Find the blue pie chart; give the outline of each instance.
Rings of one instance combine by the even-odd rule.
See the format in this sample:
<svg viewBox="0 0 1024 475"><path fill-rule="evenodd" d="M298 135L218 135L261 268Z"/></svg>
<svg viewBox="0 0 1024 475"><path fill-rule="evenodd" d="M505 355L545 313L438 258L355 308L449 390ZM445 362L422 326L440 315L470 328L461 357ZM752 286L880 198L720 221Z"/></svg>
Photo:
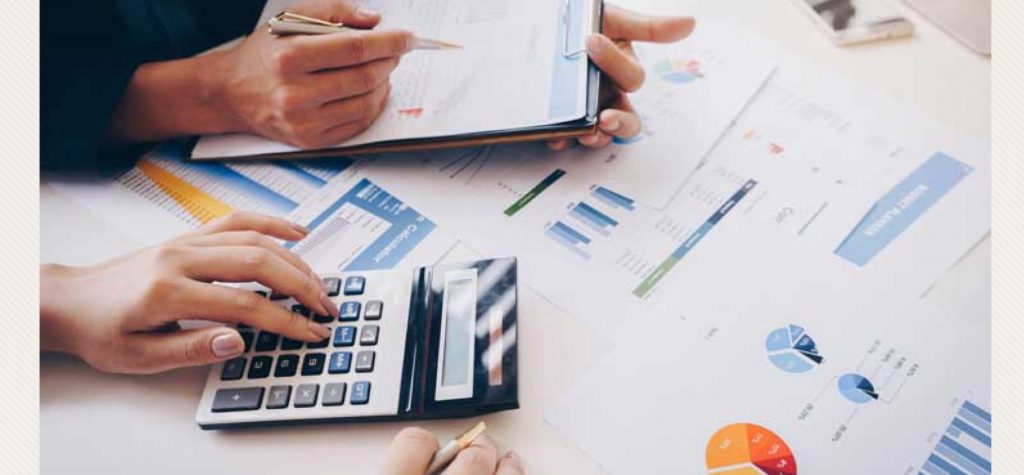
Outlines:
<svg viewBox="0 0 1024 475"><path fill-rule="evenodd" d="M815 341L808 335L802 327L793 324L771 331L766 339L765 347L769 361L778 368L788 373L801 373L809 371L824 361L824 357L819 354Z"/></svg>
<svg viewBox="0 0 1024 475"><path fill-rule="evenodd" d="M838 385L839 392L847 399L858 404L862 404L877 400L879 396L871 382L864 376L854 373L847 373L839 378Z"/></svg>

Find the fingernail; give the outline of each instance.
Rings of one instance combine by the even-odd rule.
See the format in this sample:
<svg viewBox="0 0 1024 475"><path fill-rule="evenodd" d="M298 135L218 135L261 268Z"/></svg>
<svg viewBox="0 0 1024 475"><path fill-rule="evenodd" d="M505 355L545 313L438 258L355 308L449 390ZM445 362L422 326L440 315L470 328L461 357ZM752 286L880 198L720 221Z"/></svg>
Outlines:
<svg viewBox="0 0 1024 475"><path fill-rule="evenodd" d="M212 341L212 350L215 356L219 358L228 358L240 355L244 350L244 343L241 337L236 332L231 332L216 336Z"/></svg>
<svg viewBox="0 0 1024 475"><path fill-rule="evenodd" d="M607 131L612 132L618 129L622 124L616 119L612 119L601 124L601 128Z"/></svg>
<svg viewBox="0 0 1024 475"><path fill-rule="evenodd" d="M305 227L296 223L290 223L290 227L297 232L303 235L308 235L310 231Z"/></svg>
<svg viewBox="0 0 1024 475"><path fill-rule="evenodd" d="M310 323L310 327L312 332L316 335L322 339L330 336L332 331L328 328L322 325L314 323Z"/></svg>
<svg viewBox="0 0 1024 475"><path fill-rule="evenodd" d="M379 13L373 10L368 9L364 8L358 8L356 12L357 16L361 18L370 20L375 19L379 16Z"/></svg>
<svg viewBox="0 0 1024 475"><path fill-rule="evenodd" d="M329 298L326 293L320 293L320 300L321 304L325 307L327 314L337 317L338 309Z"/></svg>
<svg viewBox="0 0 1024 475"><path fill-rule="evenodd" d="M519 455L514 451L510 450L505 454L505 458L518 462L521 460Z"/></svg>
<svg viewBox="0 0 1024 475"><path fill-rule="evenodd" d="M588 52L596 54L600 52L603 48L604 44L602 40L598 34L593 34L588 37L586 41L586 45Z"/></svg>

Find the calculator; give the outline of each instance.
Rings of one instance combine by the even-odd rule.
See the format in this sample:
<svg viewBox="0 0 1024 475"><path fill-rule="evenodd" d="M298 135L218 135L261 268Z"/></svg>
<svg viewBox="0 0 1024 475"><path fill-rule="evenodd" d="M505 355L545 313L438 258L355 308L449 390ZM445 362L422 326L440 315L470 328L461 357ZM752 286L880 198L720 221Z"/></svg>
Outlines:
<svg viewBox="0 0 1024 475"><path fill-rule="evenodd" d="M321 422L369 421L456 418L518 408L517 365L517 261L513 256L465 263L419 267L412 270L380 270L345 273L324 278L330 299L339 307L339 318L316 314L290 298L253 286L246 286L298 314L330 327L333 336L318 343L305 343L242 325L238 326L246 347L242 356L212 365L196 415L197 424L204 429Z"/></svg>

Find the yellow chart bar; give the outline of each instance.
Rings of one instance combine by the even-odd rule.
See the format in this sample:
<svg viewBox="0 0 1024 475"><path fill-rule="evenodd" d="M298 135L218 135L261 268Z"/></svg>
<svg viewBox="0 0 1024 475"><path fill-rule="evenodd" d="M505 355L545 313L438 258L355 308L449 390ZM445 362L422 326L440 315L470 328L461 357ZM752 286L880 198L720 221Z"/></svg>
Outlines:
<svg viewBox="0 0 1024 475"><path fill-rule="evenodd" d="M198 221L203 224L234 211L231 207L165 170L149 160L140 160L137 165L139 170L193 217Z"/></svg>

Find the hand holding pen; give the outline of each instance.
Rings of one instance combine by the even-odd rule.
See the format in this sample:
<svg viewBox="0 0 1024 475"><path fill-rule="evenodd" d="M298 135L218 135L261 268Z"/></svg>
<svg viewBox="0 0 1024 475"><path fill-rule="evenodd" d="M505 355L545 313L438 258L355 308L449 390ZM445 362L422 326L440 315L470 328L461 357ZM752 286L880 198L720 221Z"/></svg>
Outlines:
<svg viewBox="0 0 1024 475"><path fill-rule="evenodd" d="M434 435L421 428L406 428L397 434L387 452L379 475L435 475L440 472L446 475L524 475L522 464L518 455L510 451L501 456L493 440L483 433L482 423L471 428L455 439L440 447ZM443 463L450 459L450 464Z"/></svg>

